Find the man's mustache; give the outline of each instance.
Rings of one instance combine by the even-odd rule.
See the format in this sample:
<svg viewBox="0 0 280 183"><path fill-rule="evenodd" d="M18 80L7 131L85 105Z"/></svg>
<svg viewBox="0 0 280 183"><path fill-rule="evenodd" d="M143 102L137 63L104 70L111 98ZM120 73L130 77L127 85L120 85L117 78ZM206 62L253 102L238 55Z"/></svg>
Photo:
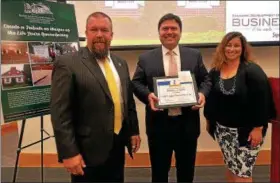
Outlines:
<svg viewBox="0 0 280 183"><path fill-rule="evenodd" d="M168 34L165 36L166 38L171 37L172 38L176 36L175 34Z"/></svg>
<svg viewBox="0 0 280 183"><path fill-rule="evenodd" d="M93 40L92 42L93 44L98 43L106 43L107 41L103 39L98 39L100 40Z"/></svg>

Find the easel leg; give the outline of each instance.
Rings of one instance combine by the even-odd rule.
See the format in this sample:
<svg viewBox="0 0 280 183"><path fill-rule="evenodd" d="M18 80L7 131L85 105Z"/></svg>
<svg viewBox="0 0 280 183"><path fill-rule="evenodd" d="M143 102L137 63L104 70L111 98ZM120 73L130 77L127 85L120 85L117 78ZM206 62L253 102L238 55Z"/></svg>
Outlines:
<svg viewBox="0 0 280 183"><path fill-rule="evenodd" d="M23 119L21 130L19 139L17 151L17 155L15 165L13 179L13 183L15 183L17 175L18 164L20 152L21 152L21 148L23 136L25 127L25 123L26 121L27 120Z"/></svg>
<svg viewBox="0 0 280 183"><path fill-rule="evenodd" d="M52 137L44 130L43 120L43 116L41 116L40 128L41 139L37 141L22 147L22 142L25 126L26 120L24 119L22 123L22 126L19 139L17 151L17 155L16 159L14 172L13 179L13 183L15 183L17 175L18 164L19 158L20 153L22 149L26 148L41 142L41 182L43 183L44 179L44 170L43 153L43 141L48 139ZM44 138L43 136L44 132L47 134L47 137Z"/></svg>
<svg viewBox="0 0 280 183"><path fill-rule="evenodd" d="M43 183L44 181L44 175L43 162L44 164L43 159L43 134L44 130L43 123L43 116L41 116L41 131L40 129L41 133L41 182Z"/></svg>

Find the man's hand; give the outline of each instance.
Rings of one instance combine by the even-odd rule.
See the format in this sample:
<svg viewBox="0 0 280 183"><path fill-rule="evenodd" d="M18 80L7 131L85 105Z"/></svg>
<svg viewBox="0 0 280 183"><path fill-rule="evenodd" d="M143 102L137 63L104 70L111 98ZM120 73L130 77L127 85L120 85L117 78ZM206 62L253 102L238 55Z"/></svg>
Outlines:
<svg viewBox="0 0 280 183"><path fill-rule="evenodd" d="M150 93L148 96L149 103L152 110L155 111L162 111L162 109L159 109L155 107L155 103L156 103L160 100L153 94L155 93Z"/></svg>
<svg viewBox="0 0 280 183"><path fill-rule="evenodd" d="M205 97L203 93L198 93L199 98L198 101L198 105L192 106L192 110L197 110L203 107L204 107L205 103Z"/></svg>
<svg viewBox="0 0 280 183"><path fill-rule="evenodd" d="M84 173L83 168L86 167L86 166L82 157L81 154L79 154L75 156L67 159L63 159L63 164L65 168L66 168L68 172L74 175L84 175Z"/></svg>
<svg viewBox="0 0 280 183"><path fill-rule="evenodd" d="M135 136L131 136L131 140L132 152L135 153L139 150L141 141L141 139L139 135L133 135Z"/></svg>

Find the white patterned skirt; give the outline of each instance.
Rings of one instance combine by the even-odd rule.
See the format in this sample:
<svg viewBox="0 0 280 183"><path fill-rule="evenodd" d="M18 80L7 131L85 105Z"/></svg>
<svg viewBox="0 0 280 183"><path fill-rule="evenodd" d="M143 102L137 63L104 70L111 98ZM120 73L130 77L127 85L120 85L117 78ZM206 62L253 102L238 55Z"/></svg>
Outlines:
<svg viewBox="0 0 280 183"><path fill-rule="evenodd" d="M263 143L263 139L262 141L258 146L254 147L244 146L240 147L239 145L238 138L238 132L237 128L231 128L223 126L217 123L217 124L215 132L215 136L218 142L222 152L224 159L224 161L230 171L237 176L247 178L252 176L252 171L258 154Z"/></svg>

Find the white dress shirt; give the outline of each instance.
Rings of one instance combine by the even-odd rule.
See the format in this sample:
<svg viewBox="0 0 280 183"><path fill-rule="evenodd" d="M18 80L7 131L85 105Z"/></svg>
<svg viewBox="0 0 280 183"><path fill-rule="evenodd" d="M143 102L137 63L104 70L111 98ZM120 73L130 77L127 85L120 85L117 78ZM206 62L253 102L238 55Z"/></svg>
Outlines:
<svg viewBox="0 0 280 183"><path fill-rule="evenodd" d="M168 54L169 50L163 46L162 45L163 62L165 74L165 76L169 76L169 69L170 55ZM174 54L174 58L177 64L177 68L178 72L181 71L181 63L179 47L178 45L172 50ZM168 115L171 116L177 116L182 114L181 108L173 108L168 110Z"/></svg>
<svg viewBox="0 0 280 183"><path fill-rule="evenodd" d="M163 62L165 74L167 76L169 76L169 65L170 55L168 55L169 50L163 46L162 46ZM174 58L177 64L178 71L181 71L181 65L180 54L179 47L178 45L172 50L174 53Z"/></svg>

